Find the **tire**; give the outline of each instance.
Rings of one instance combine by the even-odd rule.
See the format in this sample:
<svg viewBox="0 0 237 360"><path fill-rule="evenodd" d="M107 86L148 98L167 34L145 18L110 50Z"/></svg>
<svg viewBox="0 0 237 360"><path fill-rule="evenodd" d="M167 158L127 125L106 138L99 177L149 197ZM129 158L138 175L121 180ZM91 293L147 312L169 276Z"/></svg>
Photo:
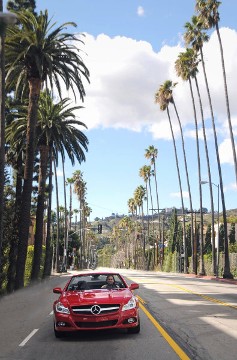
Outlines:
<svg viewBox="0 0 237 360"><path fill-rule="evenodd" d="M55 328L55 323L54 325L54 333L56 338L60 338L64 337L64 332L60 331L57 331Z"/></svg>
<svg viewBox="0 0 237 360"><path fill-rule="evenodd" d="M129 328L127 329L129 334L138 334L140 331L140 320L138 324L136 327Z"/></svg>

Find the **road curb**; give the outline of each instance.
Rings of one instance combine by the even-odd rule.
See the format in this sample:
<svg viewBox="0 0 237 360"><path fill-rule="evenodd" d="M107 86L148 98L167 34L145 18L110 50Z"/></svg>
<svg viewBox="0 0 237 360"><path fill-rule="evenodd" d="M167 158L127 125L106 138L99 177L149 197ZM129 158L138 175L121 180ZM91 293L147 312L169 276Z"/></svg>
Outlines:
<svg viewBox="0 0 237 360"><path fill-rule="evenodd" d="M237 279L227 279L218 277L202 275L188 274L178 274L181 275L185 277L189 277L201 279L215 281L220 282L227 283L235 285L237 285Z"/></svg>

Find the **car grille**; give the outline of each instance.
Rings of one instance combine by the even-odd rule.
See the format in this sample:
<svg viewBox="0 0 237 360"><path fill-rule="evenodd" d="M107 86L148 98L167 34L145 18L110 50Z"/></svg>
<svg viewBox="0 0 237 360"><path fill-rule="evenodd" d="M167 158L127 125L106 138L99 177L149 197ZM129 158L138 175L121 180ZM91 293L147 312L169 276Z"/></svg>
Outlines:
<svg viewBox="0 0 237 360"><path fill-rule="evenodd" d="M93 313L92 308L96 305L94 304L92 305L76 306L72 306L72 310L74 314L81 315L103 315L108 314L115 313L119 310L120 306L119 304L95 304L100 308L99 313Z"/></svg>
<svg viewBox="0 0 237 360"><path fill-rule="evenodd" d="M115 326L117 324L117 320L108 320L110 321L94 322L77 322L75 323L77 327L86 328L99 328Z"/></svg>

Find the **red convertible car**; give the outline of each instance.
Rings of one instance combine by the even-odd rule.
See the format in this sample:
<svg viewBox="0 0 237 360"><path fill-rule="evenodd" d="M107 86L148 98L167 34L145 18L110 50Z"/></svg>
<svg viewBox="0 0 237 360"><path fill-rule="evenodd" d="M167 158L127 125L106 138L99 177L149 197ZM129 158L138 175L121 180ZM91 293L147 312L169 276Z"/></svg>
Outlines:
<svg viewBox="0 0 237 360"><path fill-rule="evenodd" d="M53 289L53 292L60 295L53 305L54 313L54 331L56 337L61 337L67 332L83 331L88 330L111 329L126 329L130 333L139 333L140 329L140 323L138 310L139 306L138 300L132 291L138 289L139 285L135 282L128 285L124 278L119 273L86 272L88 273L79 274L72 276L63 289L57 287ZM112 285L107 283L111 281Z"/></svg>

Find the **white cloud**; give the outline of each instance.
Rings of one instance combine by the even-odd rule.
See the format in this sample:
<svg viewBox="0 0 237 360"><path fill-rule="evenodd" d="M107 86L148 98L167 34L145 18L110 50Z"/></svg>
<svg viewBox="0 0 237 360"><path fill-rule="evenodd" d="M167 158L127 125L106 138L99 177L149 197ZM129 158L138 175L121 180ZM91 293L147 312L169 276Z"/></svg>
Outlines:
<svg viewBox="0 0 237 360"><path fill-rule="evenodd" d="M234 163L233 158L233 154L232 147L230 139L225 139L221 144L219 147L220 157L221 164L222 163L232 164L231 165ZM237 145L236 147L236 153L237 151Z"/></svg>
<svg viewBox="0 0 237 360"><path fill-rule="evenodd" d="M145 12L143 7L142 6L138 6L137 11L137 15L140 16L144 16Z"/></svg>
<svg viewBox="0 0 237 360"><path fill-rule="evenodd" d="M181 51L185 51L180 44L173 46L164 45L158 52L154 51L150 43L121 36L112 37L102 34L96 37L86 34L84 51L88 54L82 56L91 74L91 84L86 86L85 108L78 113L81 120L86 123L89 129L99 127L124 128L139 132L145 129L151 133L155 139L170 139L171 137L166 111L162 112L154 101L155 93L164 81L171 80L178 83L173 91L176 104L183 127L185 136L193 138L195 129L192 103L190 99L190 90L188 84L177 78L174 67L175 60ZM204 48L204 53L216 124L222 162L231 162L231 156L227 154L225 144L229 137L229 130L227 121L225 99L222 74L217 37L214 32L209 41ZM237 70L235 63L237 55L237 31L225 28L220 28L224 50L232 119L235 134L237 134L237 90L236 86ZM206 89L201 68L200 69L198 80L203 103L204 117L210 119L210 113ZM172 106L170 110L175 135L179 137L179 130L174 111ZM200 137L202 136L199 105L196 103ZM213 138L211 124L207 129L207 138ZM197 101L196 89L193 83L194 94Z"/></svg>

